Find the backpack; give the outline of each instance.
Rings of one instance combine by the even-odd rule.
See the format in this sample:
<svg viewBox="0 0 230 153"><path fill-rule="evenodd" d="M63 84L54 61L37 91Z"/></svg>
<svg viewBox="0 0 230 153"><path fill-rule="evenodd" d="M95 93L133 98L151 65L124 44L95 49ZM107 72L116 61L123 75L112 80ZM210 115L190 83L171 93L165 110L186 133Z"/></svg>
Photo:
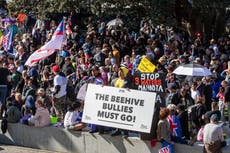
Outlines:
<svg viewBox="0 0 230 153"><path fill-rule="evenodd" d="M198 110L198 105L195 105L191 107L191 110L189 114L191 121L197 121L198 119L197 108Z"/></svg>
<svg viewBox="0 0 230 153"><path fill-rule="evenodd" d="M191 108L191 110L189 114L191 121L199 121L200 117L200 114L197 114L200 112L198 112L201 108L202 110L202 105L200 104L196 105L193 105Z"/></svg>

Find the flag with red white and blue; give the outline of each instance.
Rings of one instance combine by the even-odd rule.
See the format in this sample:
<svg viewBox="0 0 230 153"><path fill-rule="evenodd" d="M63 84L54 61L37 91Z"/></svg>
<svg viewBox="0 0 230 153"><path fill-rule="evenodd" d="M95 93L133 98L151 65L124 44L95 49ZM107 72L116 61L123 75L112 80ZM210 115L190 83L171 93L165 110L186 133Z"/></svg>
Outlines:
<svg viewBox="0 0 230 153"><path fill-rule="evenodd" d="M55 52L55 50L60 50L63 45L64 35L65 35L64 30L64 21L63 19L60 23L52 36L52 39L40 48L37 50L32 54L30 56L27 60L25 64L26 65L30 66L39 61L49 56Z"/></svg>
<svg viewBox="0 0 230 153"><path fill-rule="evenodd" d="M182 130L179 118L175 115L169 115L167 118L167 122L168 120L170 127L171 132L172 130L172 134L173 136L182 137Z"/></svg>
<svg viewBox="0 0 230 153"><path fill-rule="evenodd" d="M56 35L63 35L64 31L64 20L62 20L59 24L53 35L53 37Z"/></svg>
<svg viewBox="0 0 230 153"><path fill-rule="evenodd" d="M2 43L3 41L3 46L5 51L10 51L11 49L12 44L13 40L13 30L11 29L3 38Z"/></svg>
<svg viewBox="0 0 230 153"><path fill-rule="evenodd" d="M168 142L163 140L162 143L162 149L161 147L158 151L158 153L174 153L174 148L172 144L168 143Z"/></svg>
<svg viewBox="0 0 230 153"><path fill-rule="evenodd" d="M169 144L168 146L164 147L160 149L159 148L159 153L171 153Z"/></svg>

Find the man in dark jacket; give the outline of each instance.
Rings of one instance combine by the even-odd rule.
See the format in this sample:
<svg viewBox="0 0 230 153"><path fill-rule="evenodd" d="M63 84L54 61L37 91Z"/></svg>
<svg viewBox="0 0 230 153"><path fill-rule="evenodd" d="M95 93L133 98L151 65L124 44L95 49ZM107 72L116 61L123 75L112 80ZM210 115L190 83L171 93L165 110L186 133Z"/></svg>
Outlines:
<svg viewBox="0 0 230 153"><path fill-rule="evenodd" d="M2 117L3 112L5 108L5 102L6 104L5 100L6 102L7 93L9 93L9 82L8 77L10 74L9 70L8 69L3 67L3 65L2 67L3 63L0 59L0 73L1 71L0 80L0 103L1 107L0 112L0 117Z"/></svg>
<svg viewBox="0 0 230 153"><path fill-rule="evenodd" d="M204 93L205 102L206 110L209 111L211 110L212 94L212 88L210 83L211 79L210 81L211 78L210 77L206 77L205 80L206 84L205 82L204 91L203 95Z"/></svg>
<svg viewBox="0 0 230 153"><path fill-rule="evenodd" d="M180 91L173 95L172 101L171 103L176 105L177 107L179 103L180 104L184 105L185 109L189 108L188 107L193 105L194 104L194 100L192 99L191 95L187 93L186 89L182 88L181 90L180 88Z"/></svg>
<svg viewBox="0 0 230 153"><path fill-rule="evenodd" d="M188 127L188 114L186 110L185 112L185 106L182 104L178 104L177 109L178 114L177 116L179 119L181 124L182 130L182 137L185 137L186 139L190 139Z"/></svg>

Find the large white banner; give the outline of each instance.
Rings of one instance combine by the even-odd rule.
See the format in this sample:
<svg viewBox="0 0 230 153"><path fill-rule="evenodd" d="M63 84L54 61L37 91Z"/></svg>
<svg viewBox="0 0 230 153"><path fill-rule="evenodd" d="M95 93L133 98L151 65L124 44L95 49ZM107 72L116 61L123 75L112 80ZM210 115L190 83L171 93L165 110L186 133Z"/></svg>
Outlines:
<svg viewBox="0 0 230 153"><path fill-rule="evenodd" d="M145 132L146 133L150 133L152 123L152 119L154 110L156 93L152 92L147 92L135 90L130 90L119 88L89 84L87 89L83 114L82 121L86 123L90 123L100 125L124 129L135 131Z"/></svg>

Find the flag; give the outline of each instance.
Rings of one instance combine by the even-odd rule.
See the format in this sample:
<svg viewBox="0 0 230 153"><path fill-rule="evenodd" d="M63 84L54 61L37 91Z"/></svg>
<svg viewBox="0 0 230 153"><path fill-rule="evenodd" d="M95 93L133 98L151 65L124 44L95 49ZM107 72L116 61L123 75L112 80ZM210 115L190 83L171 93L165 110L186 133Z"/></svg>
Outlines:
<svg viewBox="0 0 230 153"><path fill-rule="evenodd" d="M4 36L2 41L3 45L5 51L9 51L11 48L13 40L13 29L9 29L11 30Z"/></svg>
<svg viewBox="0 0 230 153"><path fill-rule="evenodd" d="M37 50L32 54L30 56L27 60L25 64L26 65L30 66L39 61L49 56L54 53L56 49L61 49L63 43L64 35L64 21L63 19L60 23L52 36L51 40L48 42L43 46L39 49Z"/></svg>
<svg viewBox="0 0 230 153"><path fill-rule="evenodd" d="M172 132L172 134L173 136L182 137L182 130L180 122L177 116L173 115L169 115L167 119L169 123L170 127L170 129Z"/></svg>
<svg viewBox="0 0 230 153"><path fill-rule="evenodd" d="M160 149L159 148L159 153L171 153L169 144L168 146L164 147Z"/></svg>
<svg viewBox="0 0 230 153"><path fill-rule="evenodd" d="M174 153L174 148L172 144L168 143L168 142L163 140L162 143L162 148L161 148L157 151L160 153Z"/></svg>

